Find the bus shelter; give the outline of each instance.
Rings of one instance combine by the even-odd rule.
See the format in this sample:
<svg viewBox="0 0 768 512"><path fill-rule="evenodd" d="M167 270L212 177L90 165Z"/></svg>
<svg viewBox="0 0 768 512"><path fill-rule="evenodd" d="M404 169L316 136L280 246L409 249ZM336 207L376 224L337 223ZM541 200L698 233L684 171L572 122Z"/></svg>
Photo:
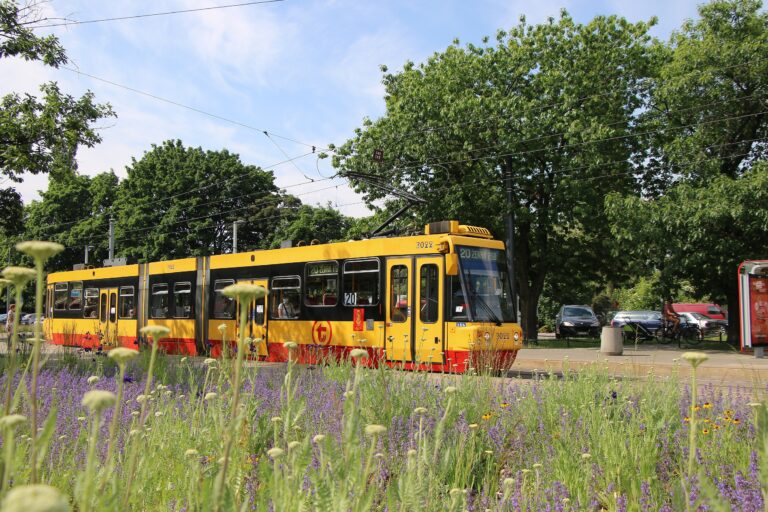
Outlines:
<svg viewBox="0 0 768 512"><path fill-rule="evenodd" d="M740 339L742 352L758 349L762 353L768 345L768 260L749 260L741 263L738 270L740 305L740 322L741 326Z"/></svg>

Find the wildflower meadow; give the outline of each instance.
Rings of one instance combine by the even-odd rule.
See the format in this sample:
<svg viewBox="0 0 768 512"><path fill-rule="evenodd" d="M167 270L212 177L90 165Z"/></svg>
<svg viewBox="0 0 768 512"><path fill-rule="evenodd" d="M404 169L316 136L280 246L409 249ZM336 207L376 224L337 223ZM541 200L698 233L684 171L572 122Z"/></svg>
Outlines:
<svg viewBox="0 0 768 512"><path fill-rule="evenodd" d="M151 343L144 349L114 348L104 357L71 353L44 358L39 329L31 355L15 357L14 344L2 360L3 415L1 419L2 511L129 510L212 511L249 510L387 511L712 510L765 511L768 503L768 416L764 390L702 387L695 383L695 367L706 363L705 356L691 352L682 363L694 366L692 383L674 379L620 380L600 366L527 380L474 373L462 376L402 371L370 363L367 350L353 350L348 359L310 367L295 364L259 365L245 359L245 348L221 359L185 358L163 355L156 348L168 329L152 325L143 331ZM42 284L42 264L35 271L5 270L4 277L17 289L32 280ZM253 285L233 285L225 291L245 304L267 291ZM239 349L254 341L230 332ZM290 354L302 339L285 343Z"/></svg>

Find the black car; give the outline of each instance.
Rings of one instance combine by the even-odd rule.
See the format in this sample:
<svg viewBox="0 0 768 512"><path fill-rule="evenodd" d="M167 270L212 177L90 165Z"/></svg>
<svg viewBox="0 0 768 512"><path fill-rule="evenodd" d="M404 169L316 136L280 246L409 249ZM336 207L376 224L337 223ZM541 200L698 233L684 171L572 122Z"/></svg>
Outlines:
<svg viewBox="0 0 768 512"><path fill-rule="evenodd" d="M564 305L556 315L555 324L555 333L557 339L569 337L582 336L598 337L600 330L600 322L591 307L584 305Z"/></svg>

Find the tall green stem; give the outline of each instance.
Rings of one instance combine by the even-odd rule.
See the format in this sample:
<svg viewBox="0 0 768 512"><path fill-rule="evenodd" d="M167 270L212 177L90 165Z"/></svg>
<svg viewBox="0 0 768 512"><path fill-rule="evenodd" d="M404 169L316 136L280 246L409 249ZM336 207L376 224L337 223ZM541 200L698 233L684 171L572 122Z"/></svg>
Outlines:
<svg viewBox="0 0 768 512"><path fill-rule="evenodd" d="M241 299L240 304L241 308L237 355L234 372L233 393L230 415L230 424L225 432L225 445L222 466L214 484L213 500L214 511L219 511L221 508L221 496L226 478L231 450L238 427L238 411L240 395L242 365L244 358L244 343L249 302Z"/></svg>
<svg viewBox="0 0 768 512"><path fill-rule="evenodd" d="M119 364L119 373L117 385L117 395L116 404L110 428L108 446L106 460L108 467L105 482L109 479L114 468L115 464L113 460L113 457L115 449L118 426L122 411L123 393L124 386L125 364Z"/></svg>
<svg viewBox="0 0 768 512"><path fill-rule="evenodd" d="M2 486L0 489L4 492L8 489L13 467L14 448L15 438L13 429L7 428L4 433L5 453L5 458L3 471Z"/></svg>
<svg viewBox="0 0 768 512"><path fill-rule="evenodd" d="M37 483L37 466L38 414L37 391L37 381L39 370L39 363L42 341L42 322L43 300L43 261L39 258L35 258L35 264L37 273L36 284L36 314L33 344L33 370L31 388L31 483L33 484Z"/></svg>
<svg viewBox="0 0 768 512"><path fill-rule="evenodd" d="M93 417L87 454L86 465L85 480L83 486L83 495L81 507L81 512L89 512L91 507L95 460L95 455L99 428L101 420L99 413L95 413Z"/></svg>
<svg viewBox="0 0 768 512"><path fill-rule="evenodd" d="M139 426L143 428L146 418L146 413L152 381L153 372L158 345L158 337L152 336L153 342L148 371L147 380L144 391L144 398L141 404L139 419ZM131 446L125 492L123 499L123 509L126 510L130 499L130 493L136 468L138 454L136 442Z"/></svg>
<svg viewBox="0 0 768 512"><path fill-rule="evenodd" d="M694 465L696 450L696 414L697 394L696 373L697 369L694 365L692 368L692 375L691 406L689 428L689 447L688 470L688 477L690 478L693 474Z"/></svg>

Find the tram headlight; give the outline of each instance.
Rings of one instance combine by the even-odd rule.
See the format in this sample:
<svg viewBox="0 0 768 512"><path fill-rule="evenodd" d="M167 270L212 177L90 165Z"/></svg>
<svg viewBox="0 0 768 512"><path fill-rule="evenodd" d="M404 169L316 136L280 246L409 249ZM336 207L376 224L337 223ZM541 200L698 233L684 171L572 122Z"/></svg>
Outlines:
<svg viewBox="0 0 768 512"><path fill-rule="evenodd" d="M485 341L487 342L490 341L491 337L491 333L486 331L483 336Z"/></svg>
<svg viewBox="0 0 768 512"><path fill-rule="evenodd" d="M520 336L521 335L517 332L514 332L513 337L514 341L518 341Z"/></svg>

